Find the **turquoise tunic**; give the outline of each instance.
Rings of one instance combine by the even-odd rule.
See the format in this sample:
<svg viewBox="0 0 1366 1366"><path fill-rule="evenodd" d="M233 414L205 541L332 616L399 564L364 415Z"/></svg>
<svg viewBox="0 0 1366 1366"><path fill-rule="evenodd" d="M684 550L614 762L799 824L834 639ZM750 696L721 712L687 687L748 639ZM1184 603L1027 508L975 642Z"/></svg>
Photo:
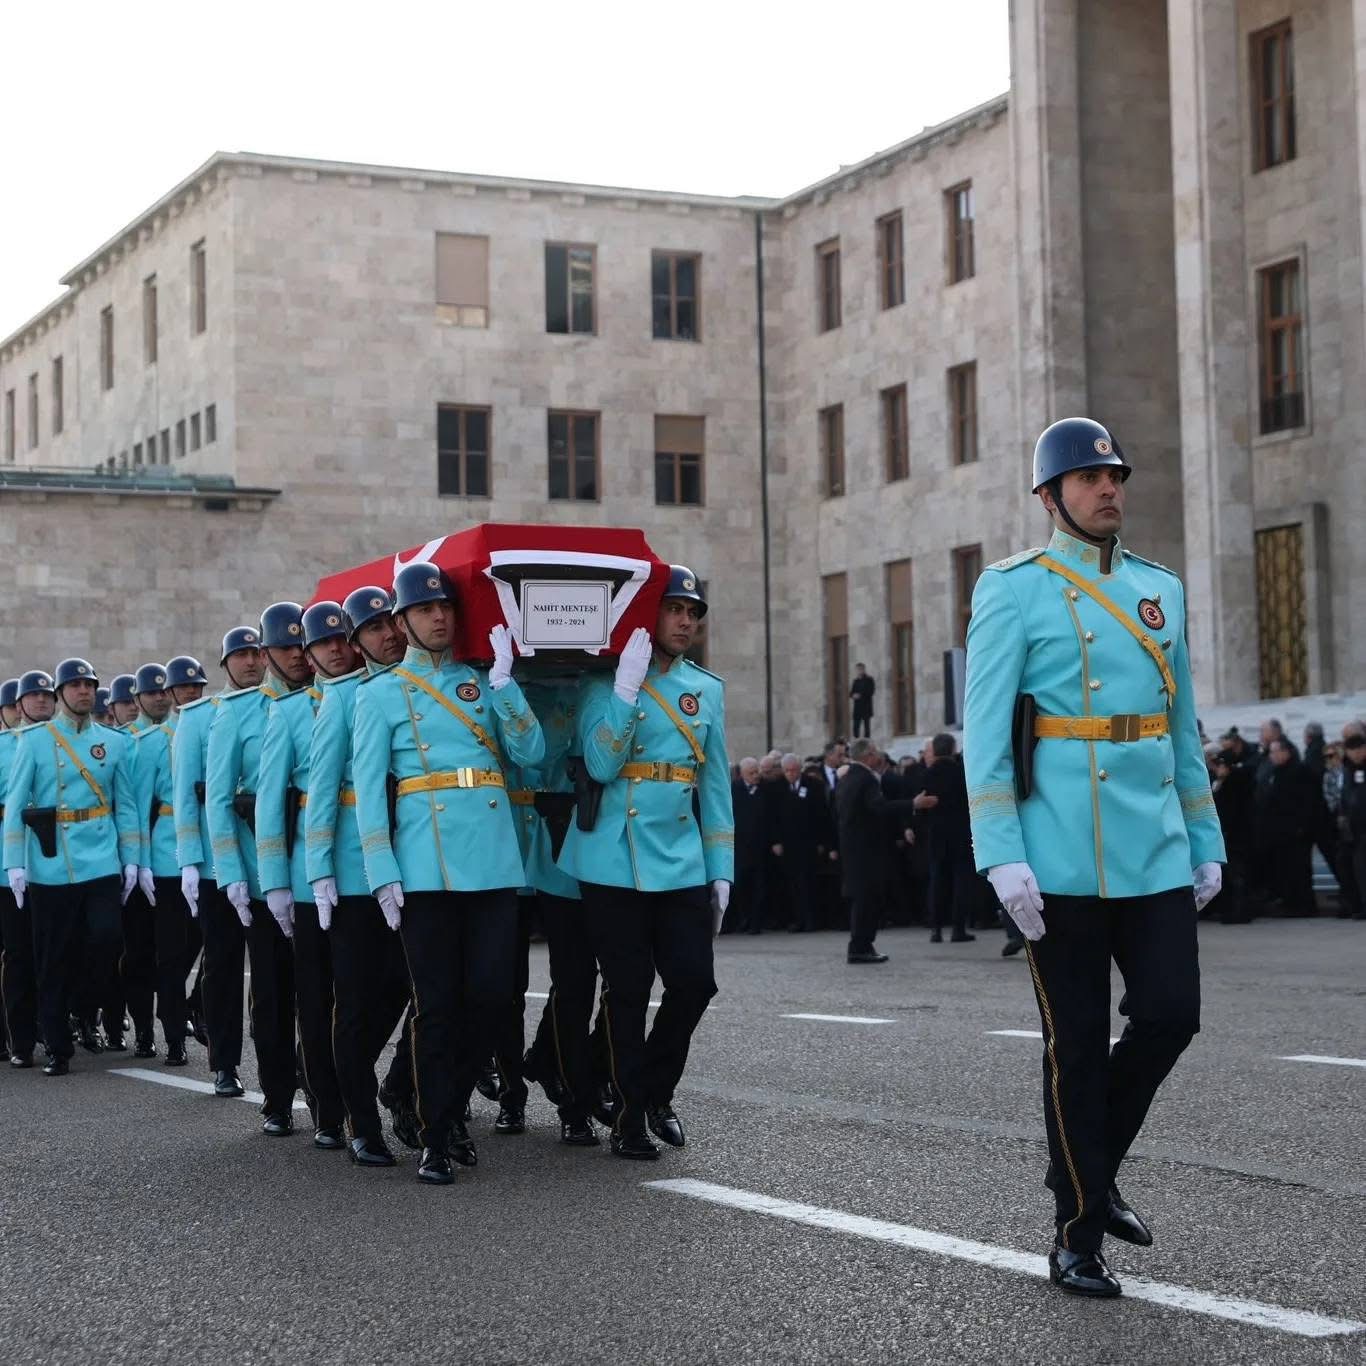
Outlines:
<svg viewBox="0 0 1366 1366"><path fill-rule="evenodd" d="M725 733L725 686L721 678L681 657L663 674L652 664L644 682L658 691L676 717L695 737L704 757L700 764L676 722L643 688L634 706L616 696L611 675L586 676L580 693L577 737L590 776L605 785L595 829L585 833L572 823L559 859L559 868L581 881L653 891L693 887L719 879L734 880L734 828ZM620 776L624 764L658 762L695 769L694 783ZM694 810L694 788L701 820Z"/></svg>
<svg viewBox="0 0 1366 1366"><path fill-rule="evenodd" d="M173 805L175 812L176 857L180 867L195 866L205 875L212 878L211 837L209 832L206 802L200 799L195 785L206 783L209 731L216 711L227 690L216 695L205 697L179 708L172 748Z"/></svg>
<svg viewBox="0 0 1366 1366"><path fill-rule="evenodd" d="M257 784L256 823L256 848L260 882L264 891L291 888L295 901L313 903L314 897L306 875L306 807L287 808L287 791L291 787L306 795L310 790L310 750L314 717L323 693L312 685L285 696L269 709L261 752ZM293 853L287 853L286 821L294 825Z"/></svg>
<svg viewBox="0 0 1366 1366"><path fill-rule="evenodd" d="M371 670L367 667L338 679L318 680L322 696L313 724L310 749L311 759L310 792L305 824L306 878L310 883L329 876L335 880L339 897L369 896L361 848L352 767L353 725L357 690ZM343 793L350 797L350 803L343 804Z"/></svg>
<svg viewBox="0 0 1366 1366"><path fill-rule="evenodd" d="M528 701L541 724L545 737L545 754L539 766L522 774L525 784L536 791L551 793L573 793L573 784L567 773L569 760L577 748L578 680L563 684L530 682L525 690ZM528 888L575 901L581 897L578 882L555 863L548 825L533 805L515 809L523 832L523 857Z"/></svg>
<svg viewBox="0 0 1366 1366"><path fill-rule="evenodd" d="M168 721L152 725L137 733L134 739L134 776L141 841L140 866L150 868L155 877L176 877L179 872L174 801L172 754L178 714L173 711ZM158 812L156 821L151 821L154 806Z"/></svg>
<svg viewBox="0 0 1366 1366"><path fill-rule="evenodd" d="M1175 683L1175 699L1168 698L1162 673L1150 655L1109 611L1037 561L1044 549L1031 550L987 568L975 588L968 637L964 746L975 862L980 871L1009 862L1028 862L1043 894L1128 898L1191 885L1193 868L1206 861L1225 861L1225 852L1196 723L1195 701L1187 651L1184 589L1175 573L1116 546L1110 575L1101 575L1097 548L1055 531L1046 553L1096 586L1156 643L1166 659ZM1128 741L1040 738L1033 752L1033 794L1021 803L1016 798L1011 743L1012 710L1020 693L1034 695L1040 715L1067 717L1167 714L1169 733Z"/></svg>

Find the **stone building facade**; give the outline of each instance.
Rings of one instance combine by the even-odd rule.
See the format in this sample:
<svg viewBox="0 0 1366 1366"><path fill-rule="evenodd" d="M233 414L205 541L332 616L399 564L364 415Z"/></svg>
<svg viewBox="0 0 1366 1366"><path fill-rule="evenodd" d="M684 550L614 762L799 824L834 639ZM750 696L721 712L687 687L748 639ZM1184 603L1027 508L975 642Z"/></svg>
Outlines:
<svg viewBox="0 0 1366 1366"><path fill-rule="evenodd" d="M1046 534L1026 479L1034 435L1055 417L1086 411L1112 425L1136 466L1126 541L1187 575L1197 688L1207 704L1358 687L1366 673L1366 547L1361 546L1366 290L1362 269L1366 0L1014 0L1011 92L781 200L730 199L219 153L70 272L59 300L0 342L0 549L19 594L0 594L0 631L8 672L78 651L112 672L183 649L211 657L219 634L275 597L305 597L326 571L483 520L640 525L661 555L689 562L710 585L708 663L728 679L735 752L775 743L807 751L838 729L847 672L861 660L879 680L876 734L925 735L944 720L944 654L961 640L976 569Z"/></svg>

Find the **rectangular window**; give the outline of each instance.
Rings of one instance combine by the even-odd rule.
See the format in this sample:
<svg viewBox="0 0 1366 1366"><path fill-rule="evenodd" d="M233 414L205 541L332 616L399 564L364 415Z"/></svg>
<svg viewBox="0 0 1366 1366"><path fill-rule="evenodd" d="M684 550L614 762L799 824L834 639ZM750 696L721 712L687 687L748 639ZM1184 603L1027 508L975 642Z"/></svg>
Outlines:
<svg viewBox="0 0 1366 1366"><path fill-rule="evenodd" d="M4 417L4 459L8 462L15 461L16 429L15 392L12 388L5 392Z"/></svg>
<svg viewBox="0 0 1366 1366"><path fill-rule="evenodd" d="M143 463L143 447L141 443L135 443L132 449L132 464L135 468L140 467Z"/></svg>
<svg viewBox="0 0 1366 1366"><path fill-rule="evenodd" d="M438 495L447 496L486 497L490 496L490 440L491 410L486 407L439 405L437 414Z"/></svg>
<svg viewBox="0 0 1366 1366"><path fill-rule="evenodd" d="M907 478L909 473L907 397L906 384L900 384L881 391L882 429L886 481L893 482Z"/></svg>
<svg viewBox="0 0 1366 1366"><path fill-rule="evenodd" d="M462 327L484 328L488 326L489 309L488 256L489 241L488 237L437 232L436 237L436 312L438 318Z"/></svg>
<svg viewBox="0 0 1366 1366"><path fill-rule="evenodd" d="M818 416L821 457L826 497L844 496L845 485L844 411L842 403L820 409Z"/></svg>
<svg viewBox="0 0 1366 1366"><path fill-rule="evenodd" d="M114 382L114 320L112 304L102 309L100 314L99 359L101 386L104 391L112 389Z"/></svg>
<svg viewBox="0 0 1366 1366"><path fill-rule="evenodd" d="M158 463L158 447L156 433L151 433L145 441L146 462L149 466Z"/></svg>
<svg viewBox="0 0 1366 1366"><path fill-rule="evenodd" d="M32 450L36 449L39 443L39 421L38 374L35 372L29 376L27 386L27 405L28 449Z"/></svg>
<svg viewBox="0 0 1366 1366"><path fill-rule="evenodd" d="M1258 618L1260 697L1267 698L1303 696L1309 689L1307 649L1307 623L1309 616L1305 582L1303 528L1299 523L1255 531L1255 566Z"/></svg>
<svg viewBox="0 0 1366 1366"><path fill-rule="evenodd" d="M1299 262L1291 260L1258 271L1259 314L1260 430L1263 434L1302 427L1305 420L1303 350L1303 327Z"/></svg>
<svg viewBox="0 0 1366 1366"><path fill-rule="evenodd" d="M842 320L840 245L838 238L833 238L816 246L816 255L819 331L824 332L840 327Z"/></svg>
<svg viewBox="0 0 1366 1366"><path fill-rule="evenodd" d="M171 447L170 428L160 430L160 463L164 465L170 463Z"/></svg>
<svg viewBox="0 0 1366 1366"><path fill-rule="evenodd" d="M1286 19L1251 35L1251 89L1253 93L1254 143L1254 172L1264 170L1294 159L1296 154L1294 95L1293 36L1291 20Z"/></svg>
<svg viewBox="0 0 1366 1366"><path fill-rule="evenodd" d="M703 500L704 433L705 419L701 417L673 416L655 416L655 467L656 501L658 505L700 506Z"/></svg>
<svg viewBox="0 0 1366 1366"><path fill-rule="evenodd" d="M186 424L184 419L179 419L176 424L175 431L175 458L183 458L186 453Z"/></svg>
<svg viewBox="0 0 1366 1366"><path fill-rule="evenodd" d="M975 462L978 458L976 409L977 403L976 362L970 362L948 369L948 391L949 417L952 463L957 466Z"/></svg>
<svg viewBox="0 0 1366 1366"><path fill-rule="evenodd" d="M880 305L883 310L903 304L905 297L902 214L898 211L885 215L877 220L876 228L880 291Z"/></svg>
<svg viewBox="0 0 1366 1366"><path fill-rule="evenodd" d="M142 296L143 310L144 344L144 362L149 365L156 363L158 356L157 286L155 274L144 279Z"/></svg>
<svg viewBox="0 0 1366 1366"><path fill-rule="evenodd" d="M207 286L205 242L201 239L190 247L190 295L191 317L190 322L192 336L204 333L207 325Z"/></svg>
<svg viewBox="0 0 1366 1366"><path fill-rule="evenodd" d="M887 563L885 572L890 641L892 652L892 718L894 733L903 735L915 730L915 704L913 658L912 574L910 559Z"/></svg>
<svg viewBox="0 0 1366 1366"><path fill-rule="evenodd" d="M845 736L849 729L848 615L846 574L840 573L824 576L822 581L825 652L826 719L828 732L831 736Z"/></svg>
<svg viewBox="0 0 1366 1366"><path fill-rule="evenodd" d="M52 428L54 436L62 433L64 426L64 378L63 357L57 356L52 360L51 383Z"/></svg>
<svg viewBox="0 0 1366 1366"><path fill-rule="evenodd" d="M653 335L657 339L700 341L699 299L700 259L698 254L656 251L652 253L651 272Z"/></svg>
<svg viewBox="0 0 1366 1366"><path fill-rule="evenodd" d="M546 310L546 331L552 333L594 333L596 329L595 304L595 261L596 249L593 245L547 243L545 249Z"/></svg>
<svg viewBox="0 0 1366 1366"><path fill-rule="evenodd" d="M974 203L972 182L968 181L945 191L948 251L948 283L952 285L972 277L975 273L974 224Z"/></svg>
<svg viewBox="0 0 1366 1366"><path fill-rule="evenodd" d="M958 548L953 551L954 630L953 643L957 646L965 646L971 611L972 596L976 583L982 572L982 553L980 544Z"/></svg>
<svg viewBox="0 0 1366 1366"><path fill-rule="evenodd" d="M548 415L548 496L551 500L596 501L599 496L599 413L552 411Z"/></svg>
<svg viewBox="0 0 1366 1366"><path fill-rule="evenodd" d="M189 448L191 452L198 451L201 445L201 417L199 412L195 412L190 419L190 437Z"/></svg>
<svg viewBox="0 0 1366 1366"><path fill-rule="evenodd" d="M208 404L204 411L204 421L205 425L204 436L205 445L216 442L216 405Z"/></svg>

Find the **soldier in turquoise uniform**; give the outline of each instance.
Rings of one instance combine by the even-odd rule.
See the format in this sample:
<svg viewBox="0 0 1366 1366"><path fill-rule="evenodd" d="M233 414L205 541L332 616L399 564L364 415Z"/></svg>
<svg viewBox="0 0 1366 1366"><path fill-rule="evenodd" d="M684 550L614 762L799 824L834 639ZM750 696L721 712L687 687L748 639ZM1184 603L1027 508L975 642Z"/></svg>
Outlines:
<svg viewBox="0 0 1366 1366"><path fill-rule="evenodd" d="M5 1031L10 1065L15 1068L31 1067L36 1038L36 1004L31 907L18 905L8 883L0 888L0 943L4 947L0 959L0 999L3 1003ZM5 793L20 730L29 723L19 703L19 678L12 678L0 685L0 789L0 820L3 820ZM44 692L42 696L51 704L51 694Z"/></svg>
<svg viewBox="0 0 1366 1366"><path fill-rule="evenodd" d="M263 1133L274 1138L293 1133L292 1106L296 1088L294 960L289 940L266 904L260 880L254 831L261 750L271 705L308 683L312 675L302 649L302 607L281 601L264 609L259 637L269 673L259 687L225 695L211 723L207 760L206 803L216 879L246 931L247 954L251 965L250 1019L262 1093Z"/></svg>
<svg viewBox="0 0 1366 1366"><path fill-rule="evenodd" d="M685 658L708 608L692 571L673 565L653 635L637 629L623 651L614 676L586 679L579 704L578 737L589 777L604 786L594 828L572 823L558 863L582 888L587 927L602 974L617 1107L610 1144L614 1155L651 1160L659 1154L645 1127L674 1147L686 1140L671 1102L686 1062L690 1039L715 992L712 943L728 903L734 872L734 830L725 731L724 682ZM649 995L657 970L665 992L648 1039L645 1032Z"/></svg>
<svg viewBox="0 0 1366 1366"><path fill-rule="evenodd" d="M113 728L123 729L135 721L139 714L135 694L136 680L134 674L118 674L110 681L108 705Z"/></svg>
<svg viewBox="0 0 1366 1366"><path fill-rule="evenodd" d="M225 697L256 690L265 671L258 629L239 625L223 636L219 662L229 682L217 695L202 697L202 686L189 683L172 686L179 712L172 754L173 806L175 810L176 857L181 869L181 890L190 912L199 925L203 941L202 1009L208 1040L208 1066L214 1074L214 1094L225 1099L245 1093L238 1072L241 1060L245 947L245 932L235 908L228 902L214 870L206 799L208 746L212 722Z"/></svg>
<svg viewBox="0 0 1366 1366"><path fill-rule="evenodd" d="M399 662L404 654L404 639L392 617L388 590L366 585L350 593L342 607L348 636L364 661L361 667L340 676L318 679L322 697L312 729L310 789L305 822L306 872L320 921L330 938L335 1010L332 1023L332 1053L351 1135L349 1150L354 1163L368 1167L393 1166L395 1159L384 1140L377 1105L375 1064L411 997L400 940L389 928L366 880L358 822L352 763L353 722L358 687L367 676ZM404 1035L389 1081L386 1099L400 1113L397 1121L409 1141L417 1142L416 1117L411 1115L411 1057Z"/></svg>
<svg viewBox="0 0 1366 1366"><path fill-rule="evenodd" d="M140 835L132 787L131 756L110 732L89 720L99 679L87 660L63 660L50 683L60 707L52 720L28 728L19 739L7 788L3 831L4 863L17 904L32 896L39 1018L49 1054L47 1075L66 1075L72 1051L68 1019L84 944L86 988L107 1000L121 940L120 906L136 882Z"/></svg>
<svg viewBox="0 0 1366 1366"><path fill-rule="evenodd" d="M526 882L508 792L507 767L535 768L545 755L542 729L512 675L513 645L505 626L490 633L494 664L488 672L457 662L450 653L456 624L455 592L442 570L427 562L404 565L394 581L395 610L410 644L402 663L363 682L357 693L353 765L361 840L368 881L390 925L401 933L415 1000L414 1066L423 1151L418 1178L438 1185L453 1181L449 1144L478 1067L493 1051L492 1028L515 995L516 890ZM389 780L393 780L394 828L390 826Z"/></svg>
<svg viewBox="0 0 1366 1366"><path fill-rule="evenodd" d="M1064 419L1043 432L1035 448L1033 485L1055 525L1050 543L987 568L974 592L968 639L965 754L975 858L1023 935L1044 1030L1044 1098L1057 1226L1049 1264L1053 1282L1074 1295L1113 1296L1121 1291L1100 1250L1104 1233L1147 1246L1152 1234L1119 1194L1115 1177L1159 1086L1200 1025L1196 911L1218 892L1225 853L1197 728L1187 647L1184 589L1178 576L1119 544L1129 466L1109 431L1088 419ZM1124 975L1126 1028L1112 1049L1109 1043L1111 959Z"/></svg>

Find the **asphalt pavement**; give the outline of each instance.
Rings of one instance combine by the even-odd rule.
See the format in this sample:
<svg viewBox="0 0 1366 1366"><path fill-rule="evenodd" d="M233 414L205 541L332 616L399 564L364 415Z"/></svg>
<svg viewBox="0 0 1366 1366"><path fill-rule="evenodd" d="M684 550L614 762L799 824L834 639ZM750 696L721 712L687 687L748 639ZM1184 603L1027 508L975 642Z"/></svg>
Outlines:
<svg viewBox="0 0 1366 1366"><path fill-rule="evenodd" d="M982 931L976 943L930 945L923 930L883 931L886 966L847 966L842 936L773 934L718 942L718 996L699 1030L677 1106L689 1143L646 1165L560 1145L553 1110L535 1090L525 1136L493 1135L494 1106L474 1098L479 1165L445 1190L419 1186L412 1152L393 1171L364 1171L311 1145L307 1124L285 1141L263 1138L254 1106L163 1083L207 1080L205 1052L191 1042L189 1069L77 1052L70 1078L1 1072L0 1265L6 1363L311 1362L864 1362L1231 1363L1366 1362L1366 924L1325 919L1202 927L1203 1029L1162 1091L1119 1184L1156 1233L1152 1249L1106 1243L1127 1295L1117 1302L1083 1302L1060 1295L1038 1273L1052 1234L1042 1124L1039 1026L1024 960L1000 958L1001 934ZM546 990L545 949L534 948L531 989ZM528 1033L542 1003L528 1001Z"/></svg>

